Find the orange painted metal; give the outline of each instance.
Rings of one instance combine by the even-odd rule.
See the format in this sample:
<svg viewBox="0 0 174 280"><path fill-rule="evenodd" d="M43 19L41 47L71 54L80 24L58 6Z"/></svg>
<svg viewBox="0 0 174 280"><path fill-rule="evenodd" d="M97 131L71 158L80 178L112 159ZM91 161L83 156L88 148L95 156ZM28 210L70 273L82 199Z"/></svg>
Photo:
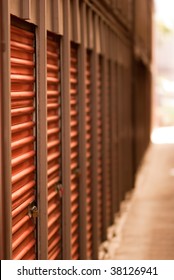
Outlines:
<svg viewBox="0 0 174 280"><path fill-rule="evenodd" d="M36 259L36 226L33 219L28 216L28 208L31 203L36 200L36 178L35 174L36 170L35 129L35 59L34 38L34 34L19 27L11 26L11 130L12 140L11 144L12 158L11 162L12 174L11 183L12 181L12 258L17 260L24 259Z"/></svg>
<svg viewBox="0 0 174 280"><path fill-rule="evenodd" d="M106 132L106 144L105 142L106 147L105 172L106 179L105 183L106 193L106 210L105 208L106 213L107 225L108 227L112 222L111 214L112 208L111 210L112 204L111 196L112 190L111 171L112 167L111 169L111 80L110 61L107 61L106 81L105 103L106 109L105 119L106 121L106 128L105 126Z"/></svg>
<svg viewBox="0 0 174 280"><path fill-rule="evenodd" d="M51 260L57 259L61 259L62 238L61 234L62 222L62 202L61 195L62 197L61 170L61 103L60 80L60 42L53 37L49 34L47 40L47 130L48 144L47 148L48 154L47 160L48 166L47 174L48 178L48 240L48 259Z"/></svg>
<svg viewBox="0 0 174 280"><path fill-rule="evenodd" d="M87 175L86 176L86 184L87 194L86 192L87 199L86 204L87 202L87 210L86 208L87 216L87 230L86 228L87 234L87 259L91 259L92 257L92 120L91 113L92 107L91 109L92 104L91 87L91 57L90 52L87 52L86 59L86 81L85 79L86 87L86 116L86 171Z"/></svg>
<svg viewBox="0 0 174 280"><path fill-rule="evenodd" d="M71 129L71 140L70 144L71 150L71 203L71 259L79 259L79 174L79 160L78 155L79 151L78 128L78 76L77 68L78 64L78 51L76 45L71 45L71 52L70 61L71 59L70 68L70 106L71 104L70 111L71 121L70 125Z"/></svg>
<svg viewBox="0 0 174 280"><path fill-rule="evenodd" d="M98 59L97 70L97 116L97 149L98 153L97 166L97 182L98 202L98 226L99 240L101 243L102 237L102 191L102 182L103 176L102 167L103 169L102 162L102 116L102 59L99 55Z"/></svg>

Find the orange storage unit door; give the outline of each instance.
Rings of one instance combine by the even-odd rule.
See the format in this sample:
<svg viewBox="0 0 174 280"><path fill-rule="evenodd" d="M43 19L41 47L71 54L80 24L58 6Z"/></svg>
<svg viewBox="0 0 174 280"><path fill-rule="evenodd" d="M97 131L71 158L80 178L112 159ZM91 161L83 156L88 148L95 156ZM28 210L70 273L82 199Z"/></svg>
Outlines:
<svg viewBox="0 0 174 280"><path fill-rule="evenodd" d="M48 178L48 240L48 259L61 259L61 239L62 217L62 201L61 197L62 187L62 175L61 171L62 167L61 162L61 108L60 75L60 42L53 37L49 33L47 40L47 136L48 144L47 148L48 156L47 160L48 166L47 174Z"/></svg>
<svg viewBox="0 0 174 280"><path fill-rule="evenodd" d="M103 197L102 190L103 185L102 187L103 175L102 177L103 172L102 167L103 169L102 162L102 139L103 135L102 128L103 130L102 121L102 57L100 56L98 57L97 70L97 93L96 91L97 97L97 149L98 153L97 166L97 182L98 202L98 226L99 238L99 242L101 242L102 238L102 225L103 221L102 216L102 201Z"/></svg>
<svg viewBox="0 0 174 280"><path fill-rule="evenodd" d="M32 210L37 210L35 206L31 204L36 201L36 151L35 144L36 140L35 117L35 105L36 101L35 94L35 50L34 46L35 42L35 38L34 33L12 25L11 28L11 130L12 140L11 144L12 158L11 162L12 174L12 254L12 258L17 260L22 259L36 259L36 225L35 221L32 217Z"/></svg>
<svg viewBox="0 0 174 280"><path fill-rule="evenodd" d="M105 95L106 93L105 100L106 112L105 116L106 126L105 125L106 133L106 137L105 142L106 140L106 156L105 160L106 164L105 167L106 180L105 184L106 192L106 210L105 208L106 214L107 226L109 226L112 222L112 217L111 219L112 213L112 189L111 172L112 168L111 167L111 78L110 61L107 61L107 66L106 64L107 69L106 74L106 90Z"/></svg>
<svg viewBox="0 0 174 280"><path fill-rule="evenodd" d="M87 202L87 230L86 228L87 236L87 259L91 259L92 257L92 205L92 115L91 117L92 109L92 98L91 93L92 95L91 88L91 55L90 51L87 52L86 61L86 101L86 152L86 168L87 172L86 177L87 175L86 182L86 187L87 191L86 195L87 199L86 204Z"/></svg>
<svg viewBox="0 0 174 280"><path fill-rule="evenodd" d="M71 47L71 54L70 61L71 59L70 68L70 112L71 124L70 122L71 136L70 134L71 140L70 144L71 146L71 184L70 188L71 194L71 248L71 259L79 259L79 237L80 239L79 232L79 174L79 155L78 157L79 149L79 145L78 124L79 126L78 119L78 50L76 45L72 44Z"/></svg>

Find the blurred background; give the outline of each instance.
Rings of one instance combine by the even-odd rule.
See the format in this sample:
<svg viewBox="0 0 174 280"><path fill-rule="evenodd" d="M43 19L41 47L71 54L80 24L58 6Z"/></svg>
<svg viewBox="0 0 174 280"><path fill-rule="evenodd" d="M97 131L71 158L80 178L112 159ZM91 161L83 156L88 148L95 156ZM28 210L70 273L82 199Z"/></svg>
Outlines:
<svg viewBox="0 0 174 280"><path fill-rule="evenodd" d="M174 78L174 59L173 55L174 45L174 17L173 13L174 9L174 0L155 0L154 27L154 92L154 103L153 114L154 118L153 121L153 125L152 142L174 142Z"/></svg>

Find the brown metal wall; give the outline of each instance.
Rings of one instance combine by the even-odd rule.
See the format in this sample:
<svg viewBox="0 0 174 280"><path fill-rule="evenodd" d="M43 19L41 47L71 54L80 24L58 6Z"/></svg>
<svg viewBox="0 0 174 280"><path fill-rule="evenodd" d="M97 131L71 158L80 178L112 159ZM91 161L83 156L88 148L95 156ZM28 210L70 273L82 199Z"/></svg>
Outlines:
<svg viewBox="0 0 174 280"><path fill-rule="evenodd" d="M105 143L105 150L106 148L105 157L105 164L103 167L104 171L105 169L106 179L105 183L106 195L106 210L105 208L106 214L106 229L112 222L112 195L112 184L111 163L112 165L111 155L112 151L111 150L111 70L111 66L110 61L107 61L106 70L106 89L104 102L105 102L105 129L105 136L106 134Z"/></svg>
<svg viewBox="0 0 174 280"><path fill-rule="evenodd" d="M3 208L4 199L2 177L2 169L3 171L2 162L2 141L3 137L2 118L2 102L3 98L2 97L2 46L0 43L0 195L1 199L0 204L0 259L4 259L4 223L3 219L4 213L3 214L4 206ZM2 4L0 1L0 41L2 41Z"/></svg>
<svg viewBox="0 0 174 280"><path fill-rule="evenodd" d="M151 105L150 91L151 93L151 82L149 78L150 78L149 71L141 62L137 62L135 65L135 72L138 77L138 82L135 83L135 88L134 95L135 93L134 106L134 155L135 165L135 169L136 171L139 165L150 140L150 124L151 108L150 103ZM144 82L145 80L147 83L146 85Z"/></svg>
<svg viewBox="0 0 174 280"><path fill-rule="evenodd" d="M118 101L118 72L117 63L112 61L111 62L111 70L110 75L111 73L110 80L111 84L110 85L110 100L111 126L111 132L110 130L111 136L111 147L110 145L111 151L111 168L112 196L112 208L111 206L112 212L112 222L113 220L117 211L118 211L119 207L119 194L118 173L119 173L118 166L118 106L119 108Z"/></svg>
<svg viewBox="0 0 174 280"><path fill-rule="evenodd" d="M47 42L47 138L48 136L47 144L47 163L48 168L47 172L48 180L48 242L48 259L61 259L61 251L62 247L61 243L62 211L62 197L63 193L62 182L62 168L61 159L62 155L61 148L61 102L60 79L60 41L55 39L52 35L48 35Z"/></svg>
<svg viewBox="0 0 174 280"><path fill-rule="evenodd" d="M150 140L151 118L151 78L152 74L151 72L152 50L152 21L153 5L153 1L148 1L144 0L142 1L134 0L134 48L133 73L135 78L133 80L133 97L132 101L133 119L133 140L134 162L133 166L134 170L133 173L135 174L141 161L145 151L148 145Z"/></svg>
<svg viewBox="0 0 174 280"><path fill-rule="evenodd" d="M36 259L36 221L31 217L29 215L30 204L36 201L36 147L35 116L35 105L36 101L35 94L35 40L34 33L11 25L11 131L12 139L11 146L12 158L11 160L12 176L11 180L12 184L12 259Z"/></svg>
<svg viewBox="0 0 174 280"><path fill-rule="evenodd" d="M70 196L71 204L71 259L79 259L79 236L80 232L79 223L79 177L79 149L79 132L78 128L79 124L78 119L78 50L76 45L72 44L70 52L71 52L70 57L70 115L71 119L70 121L71 133L70 131L71 140L70 144L71 148L71 184L70 188L71 192Z"/></svg>
<svg viewBox="0 0 174 280"><path fill-rule="evenodd" d="M112 170L111 165L112 167L111 150L111 75L110 60L107 59L103 61L102 79L101 102L101 112L102 116L101 120L102 124L102 150L101 155L102 153L102 240L105 240L107 236L107 230L108 226L112 223L111 212L112 214Z"/></svg>
<svg viewBox="0 0 174 280"><path fill-rule="evenodd" d="M124 170L123 159L124 161L123 152L123 111L123 100L122 96L123 88L122 90L123 85L122 68L123 67L119 64L117 64L117 84L118 102L118 110L117 114L118 122L118 204L120 207L120 202L121 202L124 196L124 185L123 180L124 174Z"/></svg>

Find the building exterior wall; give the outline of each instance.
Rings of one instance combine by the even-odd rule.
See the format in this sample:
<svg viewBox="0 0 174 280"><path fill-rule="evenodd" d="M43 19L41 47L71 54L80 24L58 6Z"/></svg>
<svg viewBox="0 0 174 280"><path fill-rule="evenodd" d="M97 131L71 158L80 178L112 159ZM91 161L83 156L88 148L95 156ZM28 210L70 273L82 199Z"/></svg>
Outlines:
<svg viewBox="0 0 174 280"><path fill-rule="evenodd" d="M1 259L98 259L98 247L107 237L107 227L112 223L126 192L132 188L135 172L134 161L139 162L147 145L149 137L149 122L150 94L148 77L151 60L149 54L151 48L145 39L135 40L142 34L137 27L142 18L134 16L138 1L122 1L38 0L12 1L1 0L2 9L1 40L1 107L1 131L2 135L1 152L1 204L0 213L2 217L1 240L5 246L1 248ZM141 76L138 72L135 80L135 68L137 61L141 61L143 70ZM18 145L26 147L21 155ZM144 110L140 119L138 113L140 108ZM147 10L150 1L144 1ZM25 146L30 139L32 144ZM146 22L150 22L147 13ZM137 42L145 40L143 45ZM142 125L146 129L141 133ZM138 91L146 86L146 90ZM142 28L148 28L146 23Z"/></svg>

